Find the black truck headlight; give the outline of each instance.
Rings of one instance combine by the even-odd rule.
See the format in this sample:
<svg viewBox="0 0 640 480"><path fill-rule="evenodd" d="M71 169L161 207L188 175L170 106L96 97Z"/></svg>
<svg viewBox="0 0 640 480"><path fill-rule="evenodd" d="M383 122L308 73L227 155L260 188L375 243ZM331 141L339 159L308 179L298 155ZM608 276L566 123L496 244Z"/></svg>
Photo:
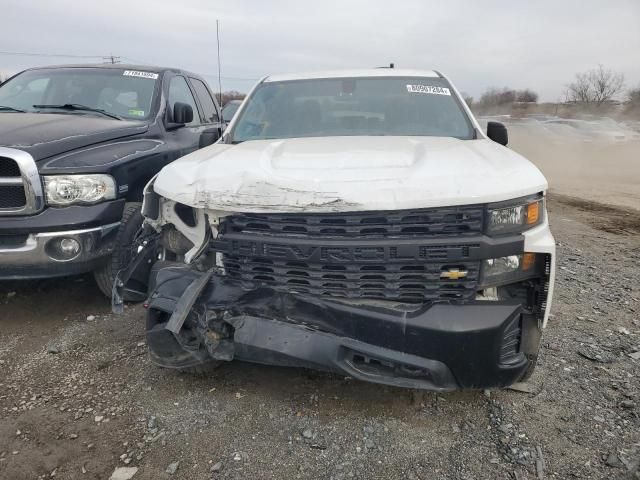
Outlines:
<svg viewBox="0 0 640 480"><path fill-rule="evenodd" d="M92 204L116 198L116 182L112 176L104 174L88 174L84 175L60 175L44 176L45 195L47 204L55 206L63 206L75 204Z"/></svg>
<svg viewBox="0 0 640 480"><path fill-rule="evenodd" d="M482 287L491 286L497 286L515 282L538 275L537 268L537 259L536 254L527 252L522 254L483 260L481 270L481 278L480 282Z"/></svg>
<svg viewBox="0 0 640 480"><path fill-rule="evenodd" d="M487 217L487 235L498 234L518 233L541 224L544 218L544 199L540 197L517 200L510 204L507 202L493 205L489 205Z"/></svg>

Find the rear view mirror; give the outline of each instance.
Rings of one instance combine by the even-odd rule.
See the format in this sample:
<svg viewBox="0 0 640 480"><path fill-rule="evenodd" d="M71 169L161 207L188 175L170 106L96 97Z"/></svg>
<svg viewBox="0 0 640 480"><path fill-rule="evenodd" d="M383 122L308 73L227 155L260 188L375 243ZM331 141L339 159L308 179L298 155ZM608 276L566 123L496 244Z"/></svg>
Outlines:
<svg viewBox="0 0 640 480"><path fill-rule="evenodd" d="M508 145L508 133L507 129L504 124L498 122L490 121L487 124L487 135L489 139L504 146Z"/></svg>
<svg viewBox="0 0 640 480"><path fill-rule="evenodd" d="M193 121L193 116L194 112L191 106L185 103L180 102L176 102L173 107L173 123L182 124L187 124Z"/></svg>

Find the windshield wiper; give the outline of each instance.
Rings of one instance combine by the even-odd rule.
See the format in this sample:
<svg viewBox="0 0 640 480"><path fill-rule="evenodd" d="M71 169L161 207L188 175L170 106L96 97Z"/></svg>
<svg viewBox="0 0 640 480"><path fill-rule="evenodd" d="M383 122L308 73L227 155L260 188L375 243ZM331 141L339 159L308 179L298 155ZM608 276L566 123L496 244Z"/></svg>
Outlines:
<svg viewBox="0 0 640 480"><path fill-rule="evenodd" d="M74 111L83 111L99 113L104 115L118 120L122 120L122 118L114 114L108 112L104 110L90 107L79 104L64 104L60 105L50 104L45 104L41 105L33 105L34 108L59 109Z"/></svg>
<svg viewBox="0 0 640 480"><path fill-rule="evenodd" d="M0 111L8 111L12 112L27 113L25 112L27 111L8 106L0 106Z"/></svg>

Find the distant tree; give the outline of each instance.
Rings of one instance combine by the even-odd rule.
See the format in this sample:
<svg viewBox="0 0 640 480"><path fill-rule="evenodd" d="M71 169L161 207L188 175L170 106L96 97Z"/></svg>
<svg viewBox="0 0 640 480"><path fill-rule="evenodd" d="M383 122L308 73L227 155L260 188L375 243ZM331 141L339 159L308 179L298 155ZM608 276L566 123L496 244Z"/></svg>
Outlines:
<svg viewBox="0 0 640 480"><path fill-rule="evenodd" d="M474 102L474 98L465 92L461 92L461 95L466 104L471 108Z"/></svg>
<svg viewBox="0 0 640 480"><path fill-rule="evenodd" d="M499 89L494 87L490 87L484 92L480 98L479 103L482 108L487 108L505 105L512 103L516 100L516 91L506 87Z"/></svg>
<svg viewBox="0 0 640 480"><path fill-rule="evenodd" d="M591 104L599 106L611 100L618 94L622 92L624 85L624 75L605 68L600 64L597 68L581 73L576 74L574 81L567 86L566 95L567 101L571 102Z"/></svg>
<svg viewBox="0 0 640 480"><path fill-rule="evenodd" d="M234 100L240 100L245 98L246 94L236 91L227 91L222 93L222 97L220 102L222 106L226 105L229 101Z"/></svg>
<svg viewBox="0 0 640 480"><path fill-rule="evenodd" d="M537 103L539 97L537 93L529 89L524 89L516 92L516 101L520 102L533 103Z"/></svg>

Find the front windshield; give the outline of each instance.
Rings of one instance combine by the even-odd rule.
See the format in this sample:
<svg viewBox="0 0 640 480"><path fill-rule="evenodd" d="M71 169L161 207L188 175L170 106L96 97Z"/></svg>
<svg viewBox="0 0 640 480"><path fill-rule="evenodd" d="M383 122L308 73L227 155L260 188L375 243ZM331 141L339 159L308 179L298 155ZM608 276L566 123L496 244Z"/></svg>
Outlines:
<svg viewBox="0 0 640 480"><path fill-rule="evenodd" d="M438 136L471 139L474 133L470 122L449 84L442 78L396 77L362 77L358 78L317 79L274 82L265 82L258 86L239 115L230 140L235 143L250 140L307 137L350 136Z"/></svg>
<svg viewBox="0 0 640 480"><path fill-rule="evenodd" d="M144 119L150 115L153 104L154 93L159 76L157 73L105 68L57 68L25 71L0 86L0 106L31 112L61 112L62 110L51 109L35 106L72 104L101 110L123 118L136 119ZM65 111L65 113L84 114L95 114L87 111Z"/></svg>

